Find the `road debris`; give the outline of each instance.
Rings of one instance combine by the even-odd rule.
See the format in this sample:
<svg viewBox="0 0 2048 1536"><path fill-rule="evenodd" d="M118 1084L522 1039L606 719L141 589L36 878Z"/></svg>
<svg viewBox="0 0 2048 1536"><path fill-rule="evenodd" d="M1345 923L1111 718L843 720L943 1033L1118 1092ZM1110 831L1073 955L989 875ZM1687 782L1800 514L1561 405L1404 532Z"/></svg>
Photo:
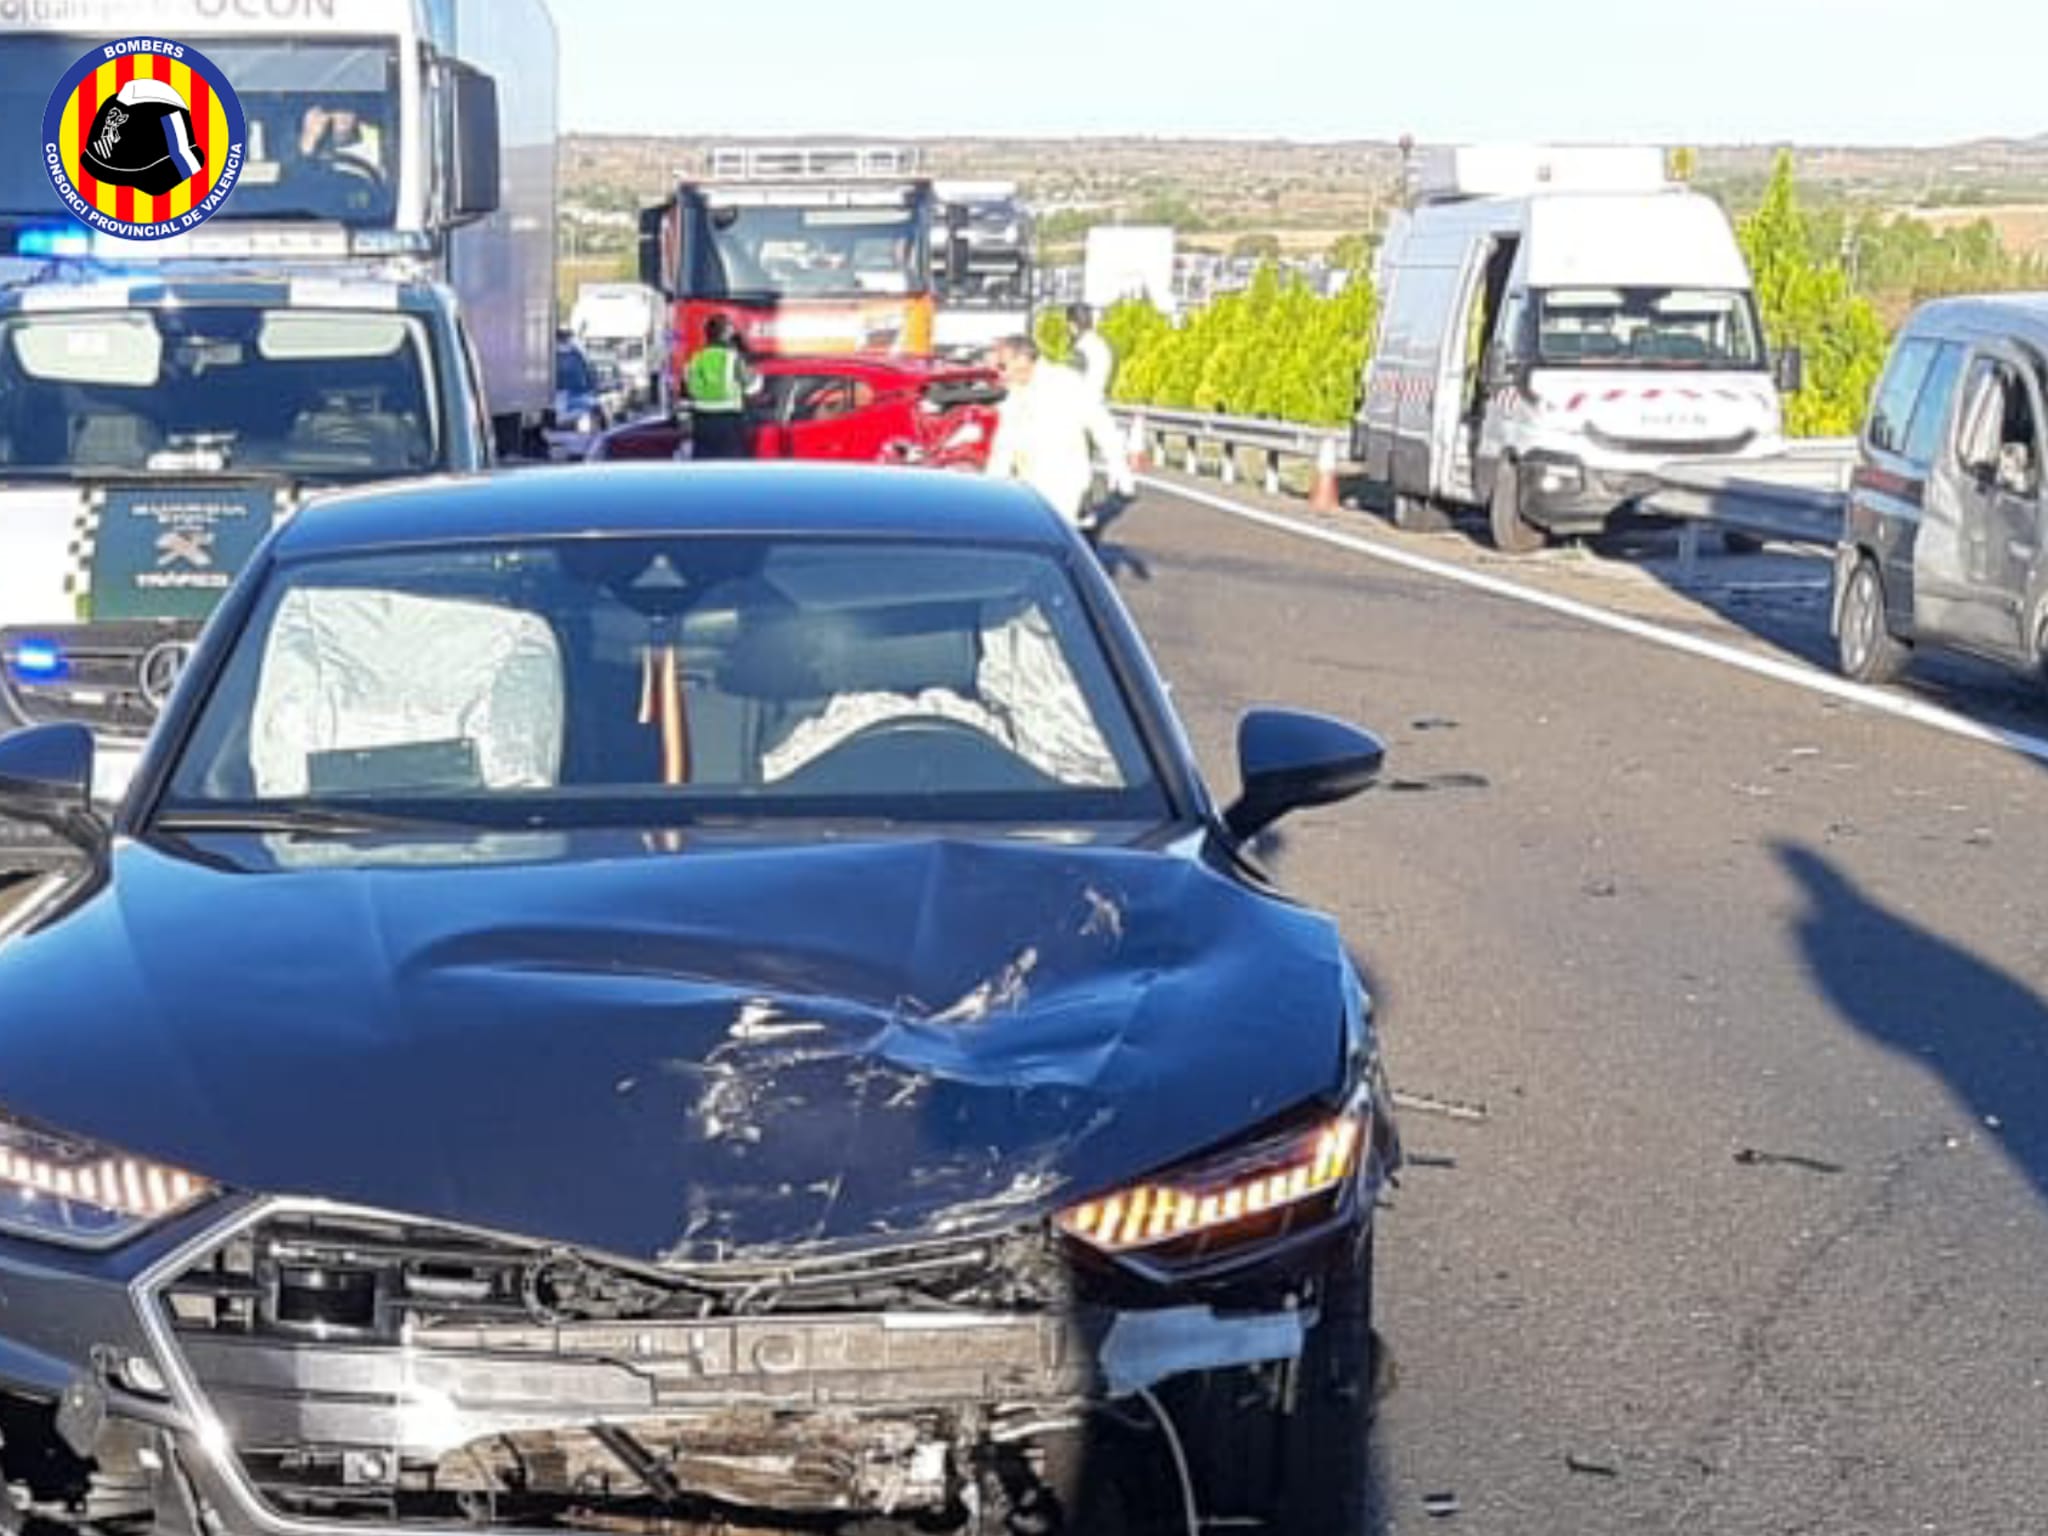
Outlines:
<svg viewBox="0 0 2048 1536"><path fill-rule="evenodd" d="M1619 1476L1619 1469L1611 1464L1574 1453L1567 1453L1565 1460L1568 1469L1575 1473L1606 1478L1615 1478Z"/></svg>
<svg viewBox="0 0 2048 1536"><path fill-rule="evenodd" d="M1484 1103L1463 1102L1439 1097L1396 1090L1393 1096L1397 1108L1425 1114L1433 1114L1454 1120L1470 1122L1484 1122L1490 1115Z"/></svg>
<svg viewBox="0 0 2048 1536"><path fill-rule="evenodd" d="M1618 884L1612 877L1599 877L1586 881L1582 887L1583 893L1589 897L1602 899L1615 897L1618 893Z"/></svg>
<svg viewBox="0 0 2048 1536"><path fill-rule="evenodd" d="M1451 718L1439 716L1425 716L1412 721L1412 729L1419 731L1451 730L1459 728L1460 722Z"/></svg>
<svg viewBox="0 0 2048 1536"><path fill-rule="evenodd" d="M1447 772L1420 778L1399 778L1388 781L1385 788L1394 792L1426 792L1444 789L1483 789L1491 787L1489 779L1480 774L1468 772Z"/></svg>
<svg viewBox="0 0 2048 1536"><path fill-rule="evenodd" d="M1427 1494L1423 1496L1422 1503L1425 1512L1433 1518L1439 1519L1453 1517L1460 1513L1461 1506L1457 1494L1447 1491Z"/></svg>
<svg viewBox="0 0 2048 1536"><path fill-rule="evenodd" d="M1798 1168L1821 1174L1839 1174L1846 1171L1844 1165L1800 1154L1770 1152L1744 1146L1733 1155L1736 1163L1748 1166L1781 1166Z"/></svg>
<svg viewBox="0 0 2048 1536"><path fill-rule="evenodd" d="M1440 1154L1423 1153L1404 1149L1403 1158L1404 1165L1411 1168L1456 1169L1458 1165L1455 1156Z"/></svg>

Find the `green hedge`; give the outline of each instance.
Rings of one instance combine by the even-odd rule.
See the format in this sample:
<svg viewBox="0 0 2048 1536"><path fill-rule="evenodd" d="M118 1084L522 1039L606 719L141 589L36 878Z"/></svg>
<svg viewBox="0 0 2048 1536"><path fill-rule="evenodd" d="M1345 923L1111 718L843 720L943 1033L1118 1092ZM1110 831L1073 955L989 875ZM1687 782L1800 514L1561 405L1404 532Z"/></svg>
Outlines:
<svg viewBox="0 0 2048 1536"><path fill-rule="evenodd" d="M1348 422L1354 409L1361 367L1369 349L1376 308L1372 285L1363 275L1334 297L1319 296L1299 277L1283 277L1273 264L1264 264L1247 290L1223 296L1175 325L1142 300L1126 301L1109 310L1100 327L1119 361L1112 393L1118 401L1330 425Z"/></svg>

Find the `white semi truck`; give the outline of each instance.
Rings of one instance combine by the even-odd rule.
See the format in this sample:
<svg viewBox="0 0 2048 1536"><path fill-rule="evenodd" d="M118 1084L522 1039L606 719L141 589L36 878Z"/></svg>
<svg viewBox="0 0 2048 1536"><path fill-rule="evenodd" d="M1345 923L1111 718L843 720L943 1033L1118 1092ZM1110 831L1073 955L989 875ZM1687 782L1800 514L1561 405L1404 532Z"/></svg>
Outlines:
<svg viewBox="0 0 2048 1536"><path fill-rule="evenodd" d="M241 261L266 270L329 264L383 280L444 282L455 290L473 336L500 449L533 449L552 405L555 337L556 32L544 0L277 0L230 6L215 0L68 0L62 5L0 5L0 140L23 146L40 143L44 103L73 61L110 37L139 33L189 42L221 69L245 108L248 136L237 186L217 215L188 233L150 243L89 233L61 205L36 154L0 156L0 281L23 279L56 256L111 262Z"/></svg>

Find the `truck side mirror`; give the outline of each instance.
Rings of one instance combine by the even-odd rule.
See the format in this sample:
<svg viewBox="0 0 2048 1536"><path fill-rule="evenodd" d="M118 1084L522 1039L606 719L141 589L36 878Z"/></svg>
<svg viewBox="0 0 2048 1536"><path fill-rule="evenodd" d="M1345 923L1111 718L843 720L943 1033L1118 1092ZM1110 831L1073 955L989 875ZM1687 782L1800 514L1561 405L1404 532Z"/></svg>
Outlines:
<svg viewBox="0 0 2048 1536"><path fill-rule="evenodd" d="M638 261L639 279L642 285L662 294L668 293L667 275L663 268L663 231L668 213L674 205L672 201L655 206L642 208L638 217Z"/></svg>
<svg viewBox="0 0 2048 1536"><path fill-rule="evenodd" d="M1798 347L1786 347L1779 352L1775 361L1774 377L1778 392L1782 395L1792 395L1800 393L1804 387L1804 365L1803 352Z"/></svg>
<svg viewBox="0 0 2048 1536"><path fill-rule="evenodd" d="M451 215L460 220L475 220L498 211L501 201L501 132L497 87L494 78L462 62L449 65L453 100L454 171L451 192Z"/></svg>
<svg viewBox="0 0 2048 1536"><path fill-rule="evenodd" d="M948 210L945 267L945 276L949 284L956 289L964 287L968 276L970 249L968 237L968 217L965 209L955 207Z"/></svg>

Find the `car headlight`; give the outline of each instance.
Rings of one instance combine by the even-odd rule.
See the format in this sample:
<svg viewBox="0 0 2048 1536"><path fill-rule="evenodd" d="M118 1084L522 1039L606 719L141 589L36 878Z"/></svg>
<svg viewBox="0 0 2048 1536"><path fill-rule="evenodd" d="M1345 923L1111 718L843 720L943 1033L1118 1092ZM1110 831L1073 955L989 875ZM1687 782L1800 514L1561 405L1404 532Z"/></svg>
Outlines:
<svg viewBox="0 0 2048 1536"><path fill-rule="evenodd" d="M1165 1256L1177 1249L1196 1257L1286 1234L1334 1211L1357 1172L1366 1138L1366 1113L1362 1108L1182 1168L1073 1207L1056 1217L1060 1231L1107 1254L1159 1251Z"/></svg>
<svg viewBox="0 0 2048 1536"><path fill-rule="evenodd" d="M594 432L596 424L595 415L589 412L585 412L578 415L575 422L575 429L577 433L586 435Z"/></svg>
<svg viewBox="0 0 2048 1536"><path fill-rule="evenodd" d="M946 440L943 446L948 449L960 449L979 445L984 440L985 434L984 430L978 422L968 421L956 427Z"/></svg>
<svg viewBox="0 0 2048 1536"><path fill-rule="evenodd" d="M194 1174L35 1125L0 1112L0 1231L74 1247L97 1249L115 1246L217 1194L217 1185Z"/></svg>

